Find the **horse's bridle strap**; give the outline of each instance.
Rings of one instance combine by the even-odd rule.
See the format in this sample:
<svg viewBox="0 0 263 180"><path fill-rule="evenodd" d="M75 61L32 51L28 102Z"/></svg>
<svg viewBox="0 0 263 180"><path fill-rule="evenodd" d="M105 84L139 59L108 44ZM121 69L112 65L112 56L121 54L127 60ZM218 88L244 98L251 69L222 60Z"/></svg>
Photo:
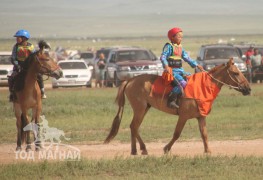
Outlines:
<svg viewBox="0 0 263 180"><path fill-rule="evenodd" d="M236 89L241 89L237 86L233 86L229 84L223 82L213 76L207 71L204 70L202 71L208 73L209 76L216 81L231 88ZM236 83L239 84L239 83L235 81L231 75L230 76L229 70L227 70L228 74L231 79L232 80Z"/></svg>

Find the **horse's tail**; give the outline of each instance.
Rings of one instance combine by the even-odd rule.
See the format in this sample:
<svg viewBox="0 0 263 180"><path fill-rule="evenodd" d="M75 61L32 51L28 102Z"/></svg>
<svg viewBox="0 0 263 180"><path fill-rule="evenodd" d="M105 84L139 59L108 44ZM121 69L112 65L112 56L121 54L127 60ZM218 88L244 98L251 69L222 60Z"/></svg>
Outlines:
<svg viewBox="0 0 263 180"><path fill-rule="evenodd" d="M121 121L123 113L125 102L125 96L124 92L126 87L128 83L128 81L124 81L121 85L118 90L117 96L115 100L116 103L118 103L119 108L117 113L112 123L112 125L111 130L109 134L105 140L104 143L108 143L117 135Z"/></svg>
<svg viewBox="0 0 263 180"><path fill-rule="evenodd" d="M23 129L26 125L26 121L22 113L21 115L21 144L25 143L26 139L26 133Z"/></svg>

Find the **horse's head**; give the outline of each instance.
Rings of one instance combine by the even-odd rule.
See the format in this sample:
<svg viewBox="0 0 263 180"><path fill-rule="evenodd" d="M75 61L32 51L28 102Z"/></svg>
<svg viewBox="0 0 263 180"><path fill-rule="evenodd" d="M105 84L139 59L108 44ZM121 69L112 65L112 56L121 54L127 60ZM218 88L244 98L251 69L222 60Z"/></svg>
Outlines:
<svg viewBox="0 0 263 180"><path fill-rule="evenodd" d="M220 74L224 77L220 80L224 83L230 87L240 92L244 95L249 95L251 91L251 89L249 83L241 71L235 66L233 58L230 58L230 59L227 64L222 65L220 69L221 69L223 70L221 72L220 70L217 76L219 77L219 74L222 72L222 74ZM225 75L222 75L223 74Z"/></svg>
<svg viewBox="0 0 263 180"><path fill-rule="evenodd" d="M49 55L49 51L48 51L50 48L49 44L48 44L43 40L38 43L40 49L39 50L36 54L36 59L39 64L39 73L59 79L63 74L61 69L57 64L55 60Z"/></svg>

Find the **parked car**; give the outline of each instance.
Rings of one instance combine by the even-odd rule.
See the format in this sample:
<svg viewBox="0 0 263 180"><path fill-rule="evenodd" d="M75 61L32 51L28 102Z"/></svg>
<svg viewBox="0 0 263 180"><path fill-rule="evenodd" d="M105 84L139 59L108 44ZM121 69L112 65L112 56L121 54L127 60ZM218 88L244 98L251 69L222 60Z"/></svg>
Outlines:
<svg viewBox="0 0 263 180"><path fill-rule="evenodd" d="M84 60L61 60L63 61L59 61L58 64L61 68L63 72L63 77L57 80L58 79L53 78L52 81L52 86L53 88L64 87L71 87L82 86L91 87L92 79L92 71L93 67L92 66L88 66Z"/></svg>
<svg viewBox="0 0 263 180"><path fill-rule="evenodd" d="M69 59L80 59L85 61L87 65L91 66L90 65L94 66L94 62L96 54L94 51L81 51L77 54L76 54Z"/></svg>
<svg viewBox="0 0 263 180"><path fill-rule="evenodd" d="M122 81L127 80L135 76L137 76L143 74L152 74L161 75L163 71L163 69L162 65L160 61L154 54L151 50L146 49L138 47L119 47L111 49L108 57L106 61L106 69L105 78L106 86L111 86L112 88L113 84L117 87L119 86Z"/></svg>
<svg viewBox="0 0 263 180"><path fill-rule="evenodd" d="M235 64L242 73L246 73L247 72L247 68L243 60L242 60L238 50L237 49L237 48L232 45L228 44L210 44L206 45L202 45L199 51L197 58L197 62L207 71L211 70L213 68L218 65L225 63L227 63L230 58L233 58L235 63ZM198 71L197 67L195 71L198 72L199 70Z"/></svg>
<svg viewBox="0 0 263 180"><path fill-rule="evenodd" d="M8 75L11 75L12 74L13 66L11 63L11 52L0 52L0 86L8 86Z"/></svg>

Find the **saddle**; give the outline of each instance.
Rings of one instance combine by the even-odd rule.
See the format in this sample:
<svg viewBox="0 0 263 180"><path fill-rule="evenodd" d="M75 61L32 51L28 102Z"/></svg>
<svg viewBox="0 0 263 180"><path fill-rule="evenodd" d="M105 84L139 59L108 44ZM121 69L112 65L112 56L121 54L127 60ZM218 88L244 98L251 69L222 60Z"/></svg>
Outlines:
<svg viewBox="0 0 263 180"><path fill-rule="evenodd" d="M217 84L212 82L211 77L205 72L202 72L191 75L192 76L187 76L188 82L184 90L184 98L192 99L196 100L199 110L200 114L203 116L207 116L212 108L212 104L213 102L220 90L220 88L218 88ZM152 85L151 91L150 94L151 97L158 96L168 96L169 92L172 90L173 86L170 84L166 85L164 79L160 76L156 78L156 79Z"/></svg>

